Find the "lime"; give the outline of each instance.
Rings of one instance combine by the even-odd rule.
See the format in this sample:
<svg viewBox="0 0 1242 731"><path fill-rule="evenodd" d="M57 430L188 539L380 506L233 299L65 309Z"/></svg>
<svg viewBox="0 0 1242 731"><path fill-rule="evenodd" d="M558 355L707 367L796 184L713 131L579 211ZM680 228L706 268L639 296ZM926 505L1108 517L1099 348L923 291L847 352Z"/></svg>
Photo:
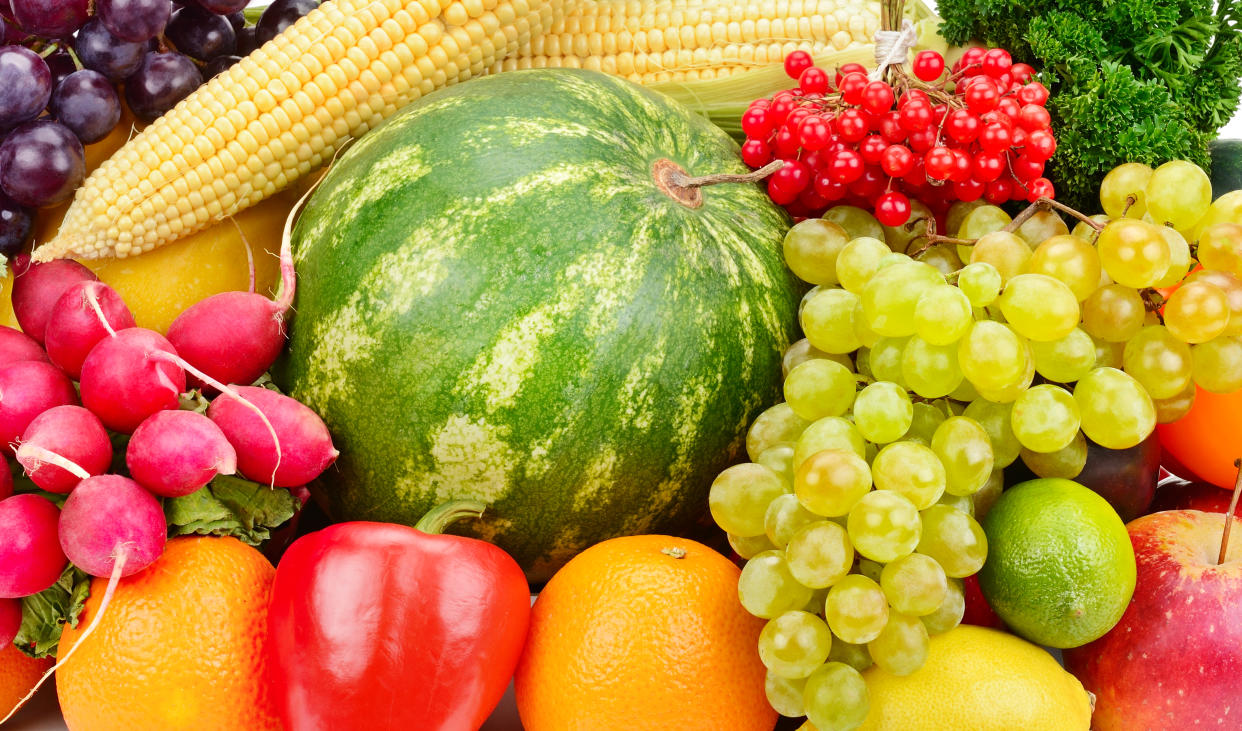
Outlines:
<svg viewBox="0 0 1242 731"><path fill-rule="evenodd" d="M1126 528L1112 507L1094 491L1067 479L1050 478L1024 482L1004 491L982 523L989 545L989 555L979 575L979 585L989 604L1014 632L1038 644L1059 648L1076 647L1101 637L1120 619L1134 592L1137 570L1132 546Z"/></svg>

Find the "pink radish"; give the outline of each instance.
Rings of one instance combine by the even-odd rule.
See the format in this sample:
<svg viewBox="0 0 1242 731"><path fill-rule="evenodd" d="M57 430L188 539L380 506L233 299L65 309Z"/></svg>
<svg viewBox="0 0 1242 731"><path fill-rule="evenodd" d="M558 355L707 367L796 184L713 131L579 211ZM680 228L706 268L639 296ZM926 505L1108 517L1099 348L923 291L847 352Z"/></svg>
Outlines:
<svg viewBox="0 0 1242 731"><path fill-rule="evenodd" d="M25 469L31 480L42 489L56 493L68 493L86 478L105 473L112 463L112 445L100 420L88 410L79 406L66 405L53 408L37 416L24 432L16 452L16 459Z"/></svg>
<svg viewBox="0 0 1242 731"><path fill-rule="evenodd" d="M82 404L102 420L106 427L114 431L131 433L148 417L157 411L178 408L180 395L186 388L185 372L176 363L176 351L165 338L152 330L137 327L121 330L99 341L87 356L82 365L80 381ZM159 355L173 356L168 360Z"/></svg>
<svg viewBox="0 0 1242 731"><path fill-rule="evenodd" d="M167 529L163 512L159 502L136 482L123 476L109 474L92 477L82 481L66 500L59 519L60 545L71 562L92 576L105 577L110 575L117 564L123 563L120 573L122 577L136 573L155 561L163 552Z"/></svg>
<svg viewBox="0 0 1242 731"><path fill-rule="evenodd" d="M48 499L32 494L19 494L0 501L0 598L15 598L35 594L52 586L59 578L66 565L66 557L57 538L59 511Z"/></svg>
<svg viewBox="0 0 1242 731"><path fill-rule="evenodd" d="M21 602L15 598L2 598L0 602L0 647L6 647L14 641L20 629L22 615Z"/></svg>
<svg viewBox="0 0 1242 731"><path fill-rule="evenodd" d="M116 331L136 327L134 317L120 296L110 287L102 282L86 280L71 285L56 303L47 321L44 336L44 343L49 359L75 380L80 379L82 364L90 350L103 338Z"/></svg>
<svg viewBox="0 0 1242 731"><path fill-rule="evenodd" d="M49 362L49 358L40 345L32 338L18 330L7 326L0 326L0 365L26 360Z"/></svg>
<svg viewBox="0 0 1242 731"><path fill-rule="evenodd" d="M53 407L78 403L77 395L69 378L59 369L49 363L34 361L21 361L0 367L0 443L13 450L13 444L24 432L34 418Z"/></svg>
<svg viewBox="0 0 1242 731"><path fill-rule="evenodd" d="M135 430L127 448L126 461L132 478L157 496L176 497L188 495L208 483L216 474L229 475L236 473L237 454L219 427L204 415L192 411L171 410L157 412L149 417Z"/></svg>
<svg viewBox="0 0 1242 731"><path fill-rule="evenodd" d="M338 456L325 423L311 409L291 398L261 387L232 386L232 390L256 407L272 426L270 431L261 416L235 396L225 393L215 398L207 410L207 416L220 427L237 452L238 470L245 478L279 487L291 487L303 485L320 475Z"/></svg>
<svg viewBox="0 0 1242 731"><path fill-rule="evenodd" d="M6 499L14 494L14 483L12 474L8 462L4 457L2 452L0 452L0 500Z"/></svg>
<svg viewBox="0 0 1242 731"><path fill-rule="evenodd" d="M67 259L31 264L28 257L22 256L16 259L14 265L15 277L11 296L14 313L23 332L42 345L46 324L57 301L70 286L80 281L99 279L93 272L78 262Z"/></svg>

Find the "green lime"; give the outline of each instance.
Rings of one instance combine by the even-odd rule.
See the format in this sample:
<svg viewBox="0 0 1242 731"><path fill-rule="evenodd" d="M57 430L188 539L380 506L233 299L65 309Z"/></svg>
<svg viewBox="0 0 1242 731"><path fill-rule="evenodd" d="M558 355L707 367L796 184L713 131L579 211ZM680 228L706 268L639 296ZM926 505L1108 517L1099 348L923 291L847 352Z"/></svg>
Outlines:
<svg viewBox="0 0 1242 731"><path fill-rule="evenodd" d="M1068 479L1050 478L1024 482L1004 491L982 523L989 545L988 559L979 573L979 584L988 603L1014 632L1036 643L1057 648L1073 648L1099 638L1115 625L1129 603L1135 587L1136 567L1132 545L1125 526L1112 507L1095 492Z"/></svg>

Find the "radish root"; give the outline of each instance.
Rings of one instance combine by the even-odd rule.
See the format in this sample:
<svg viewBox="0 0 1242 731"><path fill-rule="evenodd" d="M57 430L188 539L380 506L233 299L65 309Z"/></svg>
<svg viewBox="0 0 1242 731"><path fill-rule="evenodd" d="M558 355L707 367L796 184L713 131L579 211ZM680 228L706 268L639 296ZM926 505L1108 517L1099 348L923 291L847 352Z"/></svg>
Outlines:
<svg viewBox="0 0 1242 731"><path fill-rule="evenodd" d="M293 261L291 239L292 229L297 216L323 180L322 175L298 200L291 209L287 217L283 228L280 255L281 280L274 303L276 311L275 317L278 321L283 323L285 315L292 306L296 287L296 273Z"/></svg>
<svg viewBox="0 0 1242 731"><path fill-rule="evenodd" d="M255 288L256 270L252 247L242 228L231 215L228 219L236 229L245 249L247 256L249 277L248 292L254 294Z"/></svg>
<svg viewBox="0 0 1242 731"><path fill-rule="evenodd" d="M115 337L116 333L108 321L100 306L95 294L88 289L84 294L87 303L91 306L100 322L108 333L110 337Z"/></svg>
<svg viewBox="0 0 1242 731"><path fill-rule="evenodd" d="M28 443L22 443L16 451L15 457L20 463L24 456L29 456L36 462L36 466L29 469L28 472L32 472L43 464L49 464L59 467L81 479L87 479L92 476L81 466L64 456L39 446Z"/></svg>
<svg viewBox="0 0 1242 731"><path fill-rule="evenodd" d="M56 670L65 664L76 651L93 632L104 614L115 592L128 557L126 546L122 545L117 551L114 565L98 610L86 628L74 644L64 656L57 659L56 663L44 673L34 686L10 711L4 718L0 719L0 726L5 723L36 694L40 687L53 675Z"/></svg>

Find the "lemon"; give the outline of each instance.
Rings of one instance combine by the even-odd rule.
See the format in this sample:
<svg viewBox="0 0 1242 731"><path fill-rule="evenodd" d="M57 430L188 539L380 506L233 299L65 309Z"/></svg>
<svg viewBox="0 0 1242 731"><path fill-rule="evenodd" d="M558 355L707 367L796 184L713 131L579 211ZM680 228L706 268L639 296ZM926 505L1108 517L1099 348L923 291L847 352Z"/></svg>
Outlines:
<svg viewBox="0 0 1242 731"><path fill-rule="evenodd" d="M1040 645L1062 648L1077 647L1100 637L1117 623L1130 601L1136 582L1136 565L1132 546L1125 526L1111 506L1095 492L1070 480L1053 478L1028 481L1004 491L982 523L990 550L978 580L985 598L1000 618L1017 634Z"/></svg>

